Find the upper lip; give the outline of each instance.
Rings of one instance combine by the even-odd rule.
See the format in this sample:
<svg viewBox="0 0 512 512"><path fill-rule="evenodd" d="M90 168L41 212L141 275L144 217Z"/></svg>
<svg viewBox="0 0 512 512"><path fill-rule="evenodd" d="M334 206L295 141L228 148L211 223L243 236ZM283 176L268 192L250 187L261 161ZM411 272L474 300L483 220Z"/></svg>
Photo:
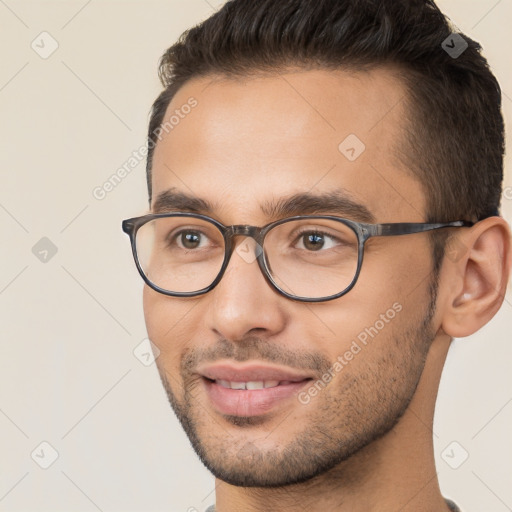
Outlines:
<svg viewBox="0 0 512 512"><path fill-rule="evenodd" d="M281 367L276 365L271 365L259 363L252 363L236 364L224 362L225 363L216 363L208 365L203 365L198 368L198 373L211 380L222 380L232 382L271 381L287 381L298 382L312 378L312 376L294 369Z"/></svg>

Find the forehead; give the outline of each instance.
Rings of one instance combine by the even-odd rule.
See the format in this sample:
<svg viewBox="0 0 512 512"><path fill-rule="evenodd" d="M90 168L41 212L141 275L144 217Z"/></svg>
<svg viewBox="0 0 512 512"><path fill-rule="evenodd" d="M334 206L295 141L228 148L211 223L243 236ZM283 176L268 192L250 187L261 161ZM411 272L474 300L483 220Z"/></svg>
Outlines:
<svg viewBox="0 0 512 512"><path fill-rule="evenodd" d="M228 79L216 75L188 81L178 92L170 104L163 120L169 123L155 149L153 160L153 201L165 190L173 189L214 203L219 220L236 223L266 221L263 204L301 193L324 194L339 191L356 202L366 205L379 222L420 221L424 218L425 198L420 185L400 162L397 151L402 148L406 114L406 92L401 82L387 69L362 72L311 70L290 70L270 75Z"/></svg>

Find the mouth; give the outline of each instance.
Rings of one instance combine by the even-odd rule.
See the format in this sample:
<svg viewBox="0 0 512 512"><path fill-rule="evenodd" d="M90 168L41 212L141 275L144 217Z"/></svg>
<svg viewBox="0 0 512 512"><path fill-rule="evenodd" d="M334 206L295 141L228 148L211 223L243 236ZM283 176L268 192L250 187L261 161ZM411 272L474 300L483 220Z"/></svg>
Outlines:
<svg viewBox="0 0 512 512"><path fill-rule="evenodd" d="M228 389L241 390L252 390L274 388L278 386L291 384L293 381L288 380L282 381L276 380L245 381L229 381L220 379L211 381L216 383L218 385Z"/></svg>
<svg viewBox="0 0 512 512"><path fill-rule="evenodd" d="M291 400L297 395L299 391L311 381L314 377L287 368L256 364L235 365L229 364L217 364L200 368L199 370L208 399L214 410L223 415L243 417L249 417L263 415Z"/></svg>

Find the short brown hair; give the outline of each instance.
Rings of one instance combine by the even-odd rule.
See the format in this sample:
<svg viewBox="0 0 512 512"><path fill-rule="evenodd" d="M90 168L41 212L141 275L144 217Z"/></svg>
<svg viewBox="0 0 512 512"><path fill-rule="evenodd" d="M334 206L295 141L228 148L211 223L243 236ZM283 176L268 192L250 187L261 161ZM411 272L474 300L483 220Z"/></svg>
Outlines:
<svg viewBox="0 0 512 512"><path fill-rule="evenodd" d="M401 159L424 187L427 201L426 223L459 220L477 220L498 214L503 176L504 128L501 110L501 90L484 57L479 44L463 34L452 36L454 29L432 0L230 0L212 16L183 34L178 41L165 52L160 61L159 76L165 89L154 102L149 123L147 173L149 197L151 202L151 169L157 129L162 123L168 105L178 90L190 79L210 75L241 77L261 72L274 72L291 66L326 69L369 69L385 65L397 68L409 94L407 100L409 119ZM443 257L446 229L443 234L434 236L434 269L438 271ZM468 47L457 57L444 50L455 45L455 40Z"/></svg>

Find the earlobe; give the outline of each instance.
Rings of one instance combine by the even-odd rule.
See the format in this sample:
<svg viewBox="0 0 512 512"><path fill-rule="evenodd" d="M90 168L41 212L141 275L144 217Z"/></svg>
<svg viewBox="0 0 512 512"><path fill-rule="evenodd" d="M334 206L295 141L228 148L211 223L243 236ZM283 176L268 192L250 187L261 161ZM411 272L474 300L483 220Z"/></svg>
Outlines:
<svg viewBox="0 0 512 512"><path fill-rule="evenodd" d="M511 257L510 230L508 224L500 217L490 217L479 222L469 230L453 234L457 245L466 247L463 256L457 260L449 259L445 250L445 259L441 275L441 286L447 290L445 294L442 328L450 336L459 338L471 335L492 319L501 306L505 296L511 265Z"/></svg>

